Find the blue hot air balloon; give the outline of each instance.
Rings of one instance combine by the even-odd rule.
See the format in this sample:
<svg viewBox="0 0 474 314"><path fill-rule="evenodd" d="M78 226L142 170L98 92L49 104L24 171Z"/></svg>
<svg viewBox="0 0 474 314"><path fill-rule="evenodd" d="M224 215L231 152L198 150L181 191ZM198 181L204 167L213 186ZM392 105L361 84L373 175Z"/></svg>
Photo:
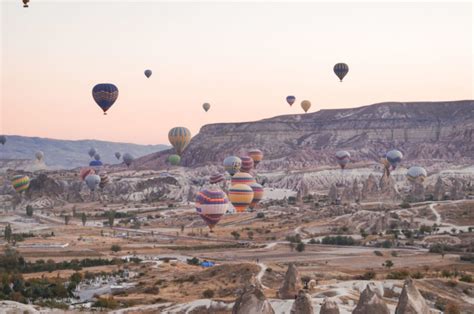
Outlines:
<svg viewBox="0 0 474 314"><path fill-rule="evenodd" d="M149 69L148 69L144 71L145 76L148 78L152 75L152 71Z"/></svg>
<svg viewBox="0 0 474 314"><path fill-rule="evenodd" d="M114 103L117 100L119 92L117 87L113 84L107 83L100 83L93 87L92 94L94 99L98 105L103 111L105 116L107 111Z"/></svg>
<svg viewBox="0 0 474 314"><path fill-rule="evenodd" d="M287 96L286 99L287 102L291 107L294 102L295 102L296 98L295 96L289 95L291 96Z"/></svg>

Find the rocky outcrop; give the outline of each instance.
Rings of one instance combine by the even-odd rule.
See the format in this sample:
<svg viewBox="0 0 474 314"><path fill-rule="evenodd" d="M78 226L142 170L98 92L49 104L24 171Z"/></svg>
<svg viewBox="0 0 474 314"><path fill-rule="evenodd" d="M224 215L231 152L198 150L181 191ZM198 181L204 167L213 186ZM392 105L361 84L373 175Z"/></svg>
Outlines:
<svg viewBox="0 0 474 314"><path fill-rule="evenodd" d="M437 180L434 186L433 197L435 201L439 201L444 199L445 193L446 193L443 180L442 180L441 176L438 176Z"/></svg>
<svg viewBox="0 0 474 314"><path fill-rule="evenodd" d="M427 305L425 300L416 287L412 279L410 278L405 281L402 292L399 299L396 309L395 314L430 314L431 312Z"/></svg>
<svg viewBox="0 0 474 314"><path fill-rule="evenodd" d="M379 198L381 196L388 199L396 200L400 200L401 196L398 190L397 190L395 181L393 177L389 175L388 176L388 172L385 172L383 176L381 177L379 185L380 187L380 194Z"/></svg>
<svg viewBox="0 0 474 314"><path fill-rule="evenodd" d="M369 199L374 196L378 194L378 184L374 175L370 174L366 181L364 182L362 190L362 199L365 200Z"/></svg>
<svg viewBox="0 0 474 314"><path fill-rule="evenodd" d="M326 298L323 303L320 310L320 314L338 314L340 313L339 308L336 302L335 301L328 298Z"/></svg>
<svg viewBox="0 0 474 314"><path fill-rule="evenodd" d="M329 199L330 204L337 204L339 199L338 192L338 190L335 184L332 184L329 190L328 197L328 201Z"/></svg>
<svg viewBox="0 0 474 314"><path fill-rule="evenodd" d="M254 285L250 285L245 288L243 292L240 296L236 301L232 310L232 314L247 314L251 313L268 314L273 314L275 313L271 305L266 298L261 289Z"/></svg>
<svg viewBox="0 0 474 314"><path fill-rule="evenodd" d="M367 285L366 289L361 294L357 305L355 309L353 310L352 314L366 314L370 313L385 314L391 314L387 306L380 296L368 285Z"/></svg>
<svg viewBox="0 0 474 314"><path fill-rule="evenodd" d="M293 263L290 263L287 270L282 287L278 290L278 297L282 299L295 299L295 297L302 288L299 273L296 267Z"/></svg>
<svg viewBox="0 0 474 314"><path fill-rule="evenodd" d="M297 297L294 302L291 309L291 314L313 314L314 310L312 305L311 296L303 291L304 290L300 290L298 293Z"/></svg>
<svg viewBox="0 0 474 314"><path fill-rule="evenodd" d="M411 191L410 189L409 197L410 201L415 202L420 202L425 200L425 188L422 182L413 182L411 186Z"/></svg>
<svg viewBox="0 0 474 314"><path fill-rule="evenodd" d="M457 200L465 198L464 188L464 184L461 180L455 179L453 179L453 182L452 187L450 191L450 198L453 200Z"/></svg>

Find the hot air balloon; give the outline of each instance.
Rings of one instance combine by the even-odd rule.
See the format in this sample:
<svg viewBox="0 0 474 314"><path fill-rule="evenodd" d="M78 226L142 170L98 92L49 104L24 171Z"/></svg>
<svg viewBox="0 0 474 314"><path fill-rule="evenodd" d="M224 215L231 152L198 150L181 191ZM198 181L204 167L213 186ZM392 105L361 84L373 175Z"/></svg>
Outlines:
<svg viewBox="0 0 474 314"><path fill-rule="evenodd" d="M202 106L205 111L207 112L210 108L211 107L209 103L204 103Z"/></svg>
<svg viewBox="0 0 474 314"><path fill-rule="evenodd" d="M196 211L208 226L212 233L214 227L220 220L227 210L228 209L229 201L226 195L223 191L216 187L208 189L204 189L198 192L195 203L196 203Z"/></svg>
<svg viewBox="0 0 474 314"><path fill-rule="evenodd" d="M246 208L250 205L253 199L254 194L253 189L249 186L245 184L238 184L233 186L229 190L229 200L233 205L237 212L244 212Z"/></svg>
<svg viewBox="0 0 474 314"><path fill-rule="evenodd" d="M107 111L114 103L117 100L119 92L117 87L113 84L107 83L102 83L94 86L92 93L94 99L98 105L103 111L105 116Z"/></svg>
<svg viewBox="0 0 474 314"><path fill-rule="evenodd" d="M217 173L210 176L210 184L217 184L226 180L224 174L218 173Z"/></svg>
<svg viewBox="0 0 474 314"><path fill-rule="evenodd" d="M88 152L89 155L92 159L94 156L97 152L95 148L90 148Z"/></svg>
<svg viewBox="0 0 474 314"><path fill-rule="evenodd" d="M191 139L191 133L187 128L183 127L177 127L173 128L169 131L168 136L170 142L175 149L178 155L182 155L181 154L189 143Z"/></svg>
<svg viewBox="0 0 474 314"><path fill-rule="evenodd" d="M349 68L347 64L343 63L338 63L333 67L334 72L336 75L340 80L342 82L344 77L345 77L349 70Z"/></svg>
<svg viewBox="0 0 474 314"><path fill-rule="evenodd" d="M99 185L101 180L100 176L96 174L89 174L85 179L86 184L89 188L91 191L95 191Z"/></svg>
<svg viewBox="0 0 474 314"><path fill-rule="evenodd" d="M232 176L236 173L240 171L242 162L240 158L235 156L229 156L224 159L223 164L226 171Z"/></svg>
<svg viewBox="0 0 474 314"><path fill-rule="evenodd" d="M118 159L116 160L120 160L121 156L121 153L120 152L116 152L115 155L115 157Z"/></svg>
<svg viewBox="0 0 474 314"><path fill-rule="evenodd" d="M349 152L342 150L341 151L337 151L335 155L337 162L341 168L342 169L346 168L345 167L350 161L351 156Z"/></svg>
<svg viewBox="0 0 474 314"><path fill-rule="evenodd" d="M263 186L257 183L254 183L249 186L253 189L254 195L251 203L249 207L250 209L254 209L258 203L262 200L264 193L264 191Z"/></svg>
<svg viewBox="0 0 474 314"><path fill-rule="evenodd" d="M127 166L128 168L131 165L134 159L134 158L131 154L127 153L125 153L122 157L122 158L124 162Z"/></svg>
<svg viewBox="0 0 474 314"><path fill-rule="evenodd" d="M239 172L233 175L231 179L231 186L233 186L239 184L245 184L250 186L251 184L256 183L256 182L255 178L248 173L243 172Z"/></svg>
<svg viewBox="0 0 474 314"><path fill-rule="evenodd" d="M152 71L148 69L144 71L145 76L148 78L152 75Z"/></svg>
<svg viewBox="0 0 474 314"><path fill-rule="evenodd" d="M7 139L6 140L6 136L2 135L0 135L0 142L3 146L5 144Z"/></svg>
<svg viewBox="0 0 474 314"><path fill-rule="evenodd" d="M95 174L95 170L91 168L83 168L82 170L81 168L80 175L81 179L84 181L86 177L90 174Z"/></svg>
<svg viewBox="0 0 474 314"><path fill-rule="evenodd" d="M103 163L99 160L92 160L89 164L90 168L91 167L97 168L103 166Z"/></svg>
<svg viewBox="0 0 474 314"><path fill-rule="evenodd" d="M301 105L302 109L306 112L305 113L309 110L311 106L311 102L307 100L303 100L301 103Z"/></svg>
<svg viewBox="0 0 474 314"><path fill-rule="evenodd" d="M256 168L259 163L260 163L263 158L263 153L261 150L257 149L250 149L247 154L253 159L254 163L254 167Z"/></svg>
<svg viewBox="0 0 474 314"><path fill-rule="evenodd" d="M44 158L44 153L41 151L39 151L35 153L35 157L37 160L37 161L41 162Z"/></svg>
<svg viewBox="0 0 474 314"><path fill-rule="evenodd" d="M289 105L292 106L296 99L296 97L291 95L290 95L286 97L286 100Z"/></svg>
<svg viewBox="0 0 474 314"><path fill-rule="evenodd" d="M102 190L109 182L109 178L106 172L101 172L99 176L100 176L100 181L99 186Z"/></svg>
<svg viewBox="0 0 474 314"><path fill-rule="evenodd" d="M15 175L12 179L12 185L13 187L17 193L20 193L27 190L30 184L30 179L28 176L24 175Z"/></svg>
<svg viewBox="0 0 474 314"><path fill-rule="evenodd" d="M395 169L402 160L403 158L403 154L398 150L395 149L388 152L387 151L386 158L388 162L389 162L393 169Z"/></svg>
<svg viewBox="0 0 474 314"><path fill-rule="evenodd" d="M94 158L96 161L100 161L101 159L101 158L100 154L96 153L94 156Z"/></svg>
<svg viewBox="0 0 474 314"><path fill-rule="evenodd" d="M254 162L252 158L248 156L242 156L240 157L241 161L241 166L240 171L249 173L254 167Z"/></svg>
<svg viewBox="0 0 474 314"><path fill-rule="evenodd" d="M409 168L407 172L407 178L410 182L414 182L422 183L425 179L427 177L427 173L425 169L423 167L417 166L413 166Z"/></svg>
<svg viewBox="0 0 474 314"><path fill-rule="evenodd" d="M180 164L181 158L179 155L173 154L168 157L168 161L170 164L175 166Z"/></svg>
<svg viewBox="0 0 474 314"><path fill-rule="evenodd" d="M22 1L24 5L23 6L24 8L28 8L29 6L28 7L29 0L24 0Z"/></svg>

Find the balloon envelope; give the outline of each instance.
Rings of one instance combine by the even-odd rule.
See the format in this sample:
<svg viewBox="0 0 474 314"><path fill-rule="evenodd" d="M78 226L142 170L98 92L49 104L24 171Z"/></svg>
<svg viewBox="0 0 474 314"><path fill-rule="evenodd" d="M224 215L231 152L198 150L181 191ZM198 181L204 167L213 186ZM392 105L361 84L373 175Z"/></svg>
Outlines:
<svg viewBox="0 0 474 314"><path fill-rule="evenodd" d="M337 63L333 69L336 76L340 79L341 83L343 79L347 74L349 70L349 68L347 64L343 63Z"/></svg>
<svg viewBox="0 0 474 314"><path fill-rule="evenodd" d="M422 167L417 166L413 166L409 168L407 172L407 179L412 182L423 182L427 176L427 174L426 170Z"/></svg>
<svg viewBox="0 0 474 314"><path fill-rule="evenodd" d="M387 151L386 158L388 162L389 162L393 169L395 169L402 160L403 158L403 154L398 150L395 149L388 152Z"/></svg>
<svg viewBox="0 0 474 314"><path fill-rule="evenodd" d="M89 155L92 159L94 156L97 152L95 148L90 148L88 152Z"/></svg>
<svg viewBox="0 0 474 314"><path fill-rule="evenodd" d="M94 86L92 93L94 99L98 106L102 109L105 114L115 102L117 100L119 92L117 87L113 84L109 83L102 83Z"/></svg>
<svg viewBox="0 0 474 314"><path fill-rule="evenodd" d="M2 135L0 135L0 142L3 146L5 144L7 139L6 140L6 136Z"/></svg>
<svg viewBox="0 0 474 314"><path fill-rule="evenodd" d="M116 160L120 160L121 156L121 153L120 152L116 152L115 155L115 157L118 159Z"/></svg>
<svg viewBox="0 0 474 314"><path fill-rule="evenodd" d="M202 106L205 111L207 112L210 108L211 107L209 103L204 103Z"/></svg>
<svg viewBox="0 0 474 314"><path fill-rule="evenodd" d="M289 105L292 106L296 99L296 97L291 95L290 95L286 97L286 100Z"/></svg>
<svg viewBox="0 0 474 314"><path fill-rule="evenodd" d="M168 136L170 142L175 149L178 155L182 155L181 154L189 143L191 139L191 133L187 128L183 127L177 127L173 128L169 131Z"/></svg>
<svg viewBox="0 0 474 314"><path fill-rule="evenodd" d="M250 172L254 167L254 162L252 158L248 156L242 156L240 157L241 161L241 166L240 171L243 172Z"/></svg>
<svg viewBox="0 0 474 314"><path fill-rule="evenodd" d="M301 105L302 109L306 112L310 109L311 105L311 102L307 100L303 100L301 103Z"/></svg>
<svg viewBox="0 0 474 314"><path fill-rule="evenodd" d="M237 172L231 179L231 186L233 186L239 184L245 184L250 186L251 184L256 183L256 182L255 178L248 173L242 172Z"/></svg>
<svg viewBox="0 0 474 314"><path fill-rule="evenodd" d="M341 151L336 152L335 156L338 163L343 170L345 167L350 161L351 156L349 152L343 150Z"/></svg>
<svg viewBox="0 0 474 314"><path fill-rule="evenodd" d="M44 158L44 153L41 151L39 151L35 153L35 157L38 161L42 161Z"/></svg>
<svg viewBox="0 0 474 314"><path fill-rule="evenodd" d="M148 78L152 75L152 71L148 69L144 71L145 76Z"/></svg>
<svg viewBox="0 0 474 314"><path fill-rule="evenodd" d="M173 154L168 157L168 162L172 165L179 165L181 160L181 157L179 155Z"/></svg>
<svg viewBox="0 0 474 314"><path fill-rule="evenodd" d="M226 180L224 174L218 173L217 173L210 176L210 183L212 184L216 184L222 182L224 182Z"/></svg>
<svg viewBox="0 0 474 314"><path fill-rule="evenodd" d="M84 181L86 177L90 174L95 174L95 170L91 168L84 168L80 170L80 178Z"/></svg>
<svg viewBox="0 0 474 314"><path fill-rule="evenodd" d="M263 158L263 153L261 150L257 149L252 149L248 151L248 155L253 159L254 163L254 167L256 168L259 163L260 163Z"/></svg>
<svg viewBox="0 0 474 314"><path fill-rule="evenodd" d="M236 156L229 156L224 159L223 164L226 171L232 176L236 173L240 171L242 162L240 158Z"/></svg>
<svg viewBox="0 0 474 314"><path fill-rule="evenodd" d="M12 185L16 192L19 193L23 191L27 190L30 184L30 179L28 176L24 175L15 175L12 179Z"/></svg>
<svg viewBox="0 0 474 314"><path fill-rule="evenodd" d="M253 189L249 186L245 184L239 184L232 186L229 190L229 199L230 201L233 205L237 212L244 212L248 206L249 206L253 199L254 194Z"/></svg>
<svg viewBox="0 0 474 314"><path fill-rule="evenodd" d="M221 190L217 188L213 188L209 189L203 189L197 193L195 202L196 204L196 211L208 226L211 230L217 224L228 209L229 201L225 193Z"/></svg>
<svg viewBox="0 0 474 314"><path fill-rule="evenodd" d="M256 205L262 200L264 193L264 191L263 186L257 183L254 183L249 186L253 189L254 195L251 203L249 207L252 209L256 207Z"/></svg>
<svg viewBox="0 0 474 314"><path fill-rule="evenodd" d="M94 167L99 167L103 165L103 163L99 160L92 160L89 164L89 166Z"/></svg>
<svg viewBox="0 0 474 314"><path fill-rule="evenodd" d="M127 153L125 153L122 158L124 162L127 166L128 168L131 165L134 159L134 158L131 154Z"/></svg>
<svg viewBox="0 0 474 314"><path fill-rule="evenodd" d="M100 154L96 153L94 156L94 158L96 161L100 161L101 159L101 158Z"/></svg>
<svg viewBox="0 0 474 314"><path fill-rule="evenodd" d="M95 174L89 174L85 179L86 184L89 188L92 191L96 190L100 183L101 178L100 177L99 175Z"/></svg>

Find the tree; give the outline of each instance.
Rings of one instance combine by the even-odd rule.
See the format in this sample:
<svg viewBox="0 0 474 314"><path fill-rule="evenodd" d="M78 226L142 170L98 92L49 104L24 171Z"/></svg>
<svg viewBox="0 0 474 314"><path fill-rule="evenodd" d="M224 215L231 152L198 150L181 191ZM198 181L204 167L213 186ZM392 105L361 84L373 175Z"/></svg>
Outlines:
<svg viewBox="0 0 474 314"><path fill-rule="evenodd" d="M28 217L32 217L33 215L33 207L31 205L27 205L26 208L26 214Z"/></svg>
<svg viewBox="0 0 474 314"><path fill-rule="evenodd" d="M4 230L4 236L5 240L9 243L11 241L12 233L12 229L10 224L7 224L7 225Z"/></svg>
<svg viewBox="0 0 474 314"><path fill-rule="evenodd" d="M183 233L185 228L185 225L181 225L181 233Z"/></svg>
<svg viewBox="0 0 474 314"><path fill-rule="evenodd" d="M110 228L113 228L115 217L115 211L111 210L109 210L108 215L108 221Z"/></svg>
<svg viewBox="0 0 474 314"><path fill-rule="evenodd" d="M119 245L115 244L111 246L111 251L116 253L117 252L121 251L121 247Z"/></svg>
<svg viewBox="0 0 474 314"><path fill-rule="evenodd" d="M236 231L232 231L231 234L234 238L236 240L238 240L240 237L240 233Z"/></svg>
<svg viewBox="0 0 474 314"><path fill-rule="evenodd" d="M65 225L68 225L71 217L69 215L65 215L64 217L65 223Z"/></svg>
<svg viewBox="0 0 474 314"><path fill-rule="evenodd" d="M303 252L305 249L305 244L302 242L298 243L296 246L296 250L299 252Z"/></svg>
<svg viewBox="0 0 474 314"><path fill-rule="evenodd" d="M87 221L87 216L85 212L84 211L81 215L81 218L83 226L85 226Z"/></svg>
<svg viewBox="0 0 474 314"><path fill-rule="evenodd" d="M308 289L308 283L310 282L311 278L308 276L305 276L301 277L301 280L304 286L304 289Z"/></svg>
<svg viewBox="0 0 474 314"><path fill-rule="evenodd" d="M394 263L390 260L386 260L385 263L382 264L382 266L387 267L385 268L389 269L394 266Z"/></svg>

